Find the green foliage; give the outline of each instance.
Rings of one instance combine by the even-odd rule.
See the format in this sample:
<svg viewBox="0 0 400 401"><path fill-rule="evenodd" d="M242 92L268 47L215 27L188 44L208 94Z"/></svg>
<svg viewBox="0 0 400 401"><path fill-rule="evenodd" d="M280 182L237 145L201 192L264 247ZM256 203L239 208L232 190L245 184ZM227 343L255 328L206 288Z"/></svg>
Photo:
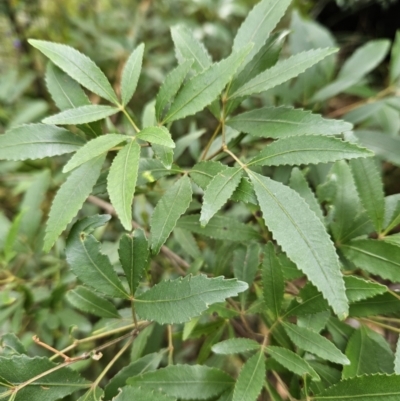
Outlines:
<svg viewBox="0 0 400 401"><path fill-rule="evenodd" d="M11 92L35 94L36 76L0 78L0 102L8 102L15 118L1 116L8 129L0 137L1 200L5 209L0 211L0 399L58 401L199 400L234 401L279 400L399 400L400 351L389 331L398 333L400 302L395 286L400 280L400 198L396 181L400 159L400 103L398 95L400 72L400 35L396 35L387 65L374 72L390 52L389 40L373 40L362 45L347 59L335 57L336 41L326 29L290 10L291 0L261 0L249 13L245 2L216 2L183 0L179 2L142 2L138 5L100 1L98 20L70 18L78 33L64 36L76 47L40 39L30 39L32 64L43 69L51 103L20 113L15 111ZM127 25L113 12L135 10ZM159 11L168 9L171 40ZM191 20L175 20L180 8L192 15ZM373 79L387 73L385 89ZM212 21L200 28L195 22L207 18ZM248 15L240 25L239 16Z"/></svg>

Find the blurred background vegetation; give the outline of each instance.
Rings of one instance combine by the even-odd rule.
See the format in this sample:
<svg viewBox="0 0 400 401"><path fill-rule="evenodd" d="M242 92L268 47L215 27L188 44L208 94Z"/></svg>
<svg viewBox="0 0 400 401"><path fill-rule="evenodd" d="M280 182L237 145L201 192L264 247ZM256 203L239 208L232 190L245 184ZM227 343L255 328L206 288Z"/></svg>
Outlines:
<svg viewBox="0 0 400 401"><path fill-rule="evenodd" d="M46 60L27 43L27 38L43 39L67 44L82 51L90 57L105 71L111 82L118 82L125 61L135 46L141 42L146 43L143 70L137 91L130 105L134 114L141 116L145 105L153 99L166 74L176 63L169 27L177 23L187 25L205 44L215 61L229 54L233 38L241 22L257 0L19 0L1 0L0 8L0 133L16 125L40 121L43 117L56 111L55 106L48 94L44 77ZM81 332L89 332L102 324L76 312L64 300L65 291L75 284L75 278L69 273L63 255L64 242L61 238L50 254L41 253L43 226L53 196L63 178L59 168L61 157L28 162L0 162L0 319L1 333L10 331L18 334L24 343L39 355L46 352L32 343L31 336L36 333L46 342L60 349L68 343L71 327L78 326ZM400 0L294 0L292 8L278 28L295 30L283 52L284 56L315 46L338 45L342 49L337 59L328 60L326 66L328 73L320 82L315 70L303 79L315 80L314 92L330 82L345 60L352 55L355 49L376 38L387 38L392 42L399 28ZM358 124L380 130L400 148L400 105L395 93L388 91L390 104L376 101L372 102L376 107L373 111L364 107L391 85L388 75L389 56L388 52L385 58L367 78L363 77L344 93L319 104L310 103L311 93L304 95L300 79L296 88L280 87L255 101L263 103L290 104L313 109L328 115L359 102L360 114L349 116ZM400 154L382 153L383 168L387 194L400 192ZM135 218L145 225L152 208L139 195L135 204ZM119 236L120 228L110 225L104 238L108 254L115 259L115 239ZM163 332L154 330L152 347L158 351ZM197 128L178 122L176 132L186 133ZM86 203L82 214L93 214L99 209ZM204 114L203 127L214 124L211 114ZM135 349L137 356L151 350ZM94 96L90 96L93 103L99 100Z"/></svg>

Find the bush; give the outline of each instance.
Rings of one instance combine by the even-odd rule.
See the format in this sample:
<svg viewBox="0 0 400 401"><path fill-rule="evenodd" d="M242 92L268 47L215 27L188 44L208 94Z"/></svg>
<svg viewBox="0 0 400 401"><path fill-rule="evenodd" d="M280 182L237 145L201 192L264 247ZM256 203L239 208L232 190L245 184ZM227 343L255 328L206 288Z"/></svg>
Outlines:
<svg viewBox="0 0 400 401"><path fill-rule="evenodd" d="M141 103L136 91L146 59L145 43L134 47L113 85L93 60L68 45L32 39L28 42L49 59L45 79L48 91L60 111L38 123L13 126L0 139L1 171L33 172L19 191L24 192L20 210L11 223L1 214L2 286L0 318L7 333L2 336L0 352L0 399L24 401L71 399L88 400L247 400L400 399L400 357L392 352L393 338L386 333L398 332L400 299L393 285L400 280L399 249L400 195L385 196L380 160L391 166L399 165L399 120L400 37L393 43L387 87L376 89L368 74L380 65L390 50L389 40L377 40L364 44L338 69L334 39L324 28L293 13L289 41L290 57L279 58L289 31L274 31L290 4L290 0L263 0L249 13L234 38L231 54L214 63L205 46L182 24L170 29L178 63L164 78L153 101ZM44 202L50 208L45 228L41 227L41 214L33 214ZM344 120L327 118L298 106L307 107ZM48 193L59 186L50 207ZM350 95L362 99L348 105ZM383 116L394 116L391 124Z"/></svg>

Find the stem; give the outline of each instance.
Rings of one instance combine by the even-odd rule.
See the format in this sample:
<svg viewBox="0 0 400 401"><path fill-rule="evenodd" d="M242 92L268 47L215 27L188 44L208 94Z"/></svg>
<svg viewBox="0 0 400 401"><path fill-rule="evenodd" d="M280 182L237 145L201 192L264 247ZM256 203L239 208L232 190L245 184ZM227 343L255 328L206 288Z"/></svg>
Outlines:
<svg viewBox="0 0 400 401"><path fill-rule="evenodd" d="M172 325L168 325L167 327L168 333L168 365L173 365L173 353L174 349L172 335Z"/></svg>
<svg viewBox="0 0 400 401"><path fill-rule="evenodd" d="M134 321L135 329L139 328L138 327L138 323L137 316L136 314L134 301L132 300L131 304L132 316Z"/></svg>
<svg viewBox="0 0 400 401"><path fill-rule="evenodd" d="M246 169L248 167L238 159L235 154L234 154L228 149L226 145L223 145L223 151L231 156L242 168L242 169Z"/></svg>
<svg viewBox="0 0 400 401"><path fill-rule="evenodd" d="M70 361L71 358L64 354L63 352L59 351L56 349L45 343L41 342L38 336L34 335L32 338L35 343L52 352L57 356L63 357L62 358L66 361Z"/></svg>
<svg viewBox="0 0 400 401"><path fill-rule="evenodd" d="M390 330L397 333L400 333L400 329L396 328L386 324L382 323L381 322L366 318L359 318L358 320L370 323L372 323L383 328Z"/></svg>
<svg viewBox="0 0 400 401"><path fill-rule="evenodd" d="M222 126L221 121L216 128L210 139L207 144L201 156L200 160L205 160L205 159L210 148L212 144L219 132Z"/></svg>
<svg viewBox="0 0 400 401"><path fill-rule="evenodd" d="M141 131L140 130L134 122L127 111L126 110L124 106L120 105L120 108L123 113L124 113L128 120L131 124L137 133Z"/></svg>

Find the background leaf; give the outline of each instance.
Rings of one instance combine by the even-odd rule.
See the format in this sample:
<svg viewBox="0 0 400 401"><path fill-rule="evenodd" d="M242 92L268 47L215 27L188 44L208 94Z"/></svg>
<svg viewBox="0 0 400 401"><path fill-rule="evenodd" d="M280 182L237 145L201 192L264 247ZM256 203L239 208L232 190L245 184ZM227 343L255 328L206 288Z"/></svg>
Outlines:
<svg viewBox="0 0 400 401"><path fill-rule="evenodd" d="M144 44L142 43L132 52L127 61L125 65L122 73L121 86L121 91L122 105L127 105L134 93L136 89L141 70L144 48Z"/></svg>
<svg viewBox="0 0 400 401"><path fill-rule="evenodd" d="M227 355L232 354L244 353L250 351L255 351L260 348L260 344L253 340L245 338L233 338L231 339L225 340L216 344L212 345L212 351L217 354Z"/></svg>
<svg viewBox="0 0 400 401"><path fill-rule="evenodd" d="M249 288L246 283L232 279L226 280L222 277L212 278L208 278L204 275L187 276L183 279L180 278L172 281L164 281L156 285L146 292L135 298L135 307L138 314L141 318L149 320L154 320L162 324L182 323L188 321L193 317L197 316L207 309L209 305L219 302L223 302L227 297L233 297Z"/></svg>
<svg viewBox="0 0 400 401"><path fill-rule="evenodd" d="M152 143L160 145L171 148L175 148L175 144L171 137L171 135L167 128L163 127L146 127L137 134L136 137L142 140Z"/></svg>

